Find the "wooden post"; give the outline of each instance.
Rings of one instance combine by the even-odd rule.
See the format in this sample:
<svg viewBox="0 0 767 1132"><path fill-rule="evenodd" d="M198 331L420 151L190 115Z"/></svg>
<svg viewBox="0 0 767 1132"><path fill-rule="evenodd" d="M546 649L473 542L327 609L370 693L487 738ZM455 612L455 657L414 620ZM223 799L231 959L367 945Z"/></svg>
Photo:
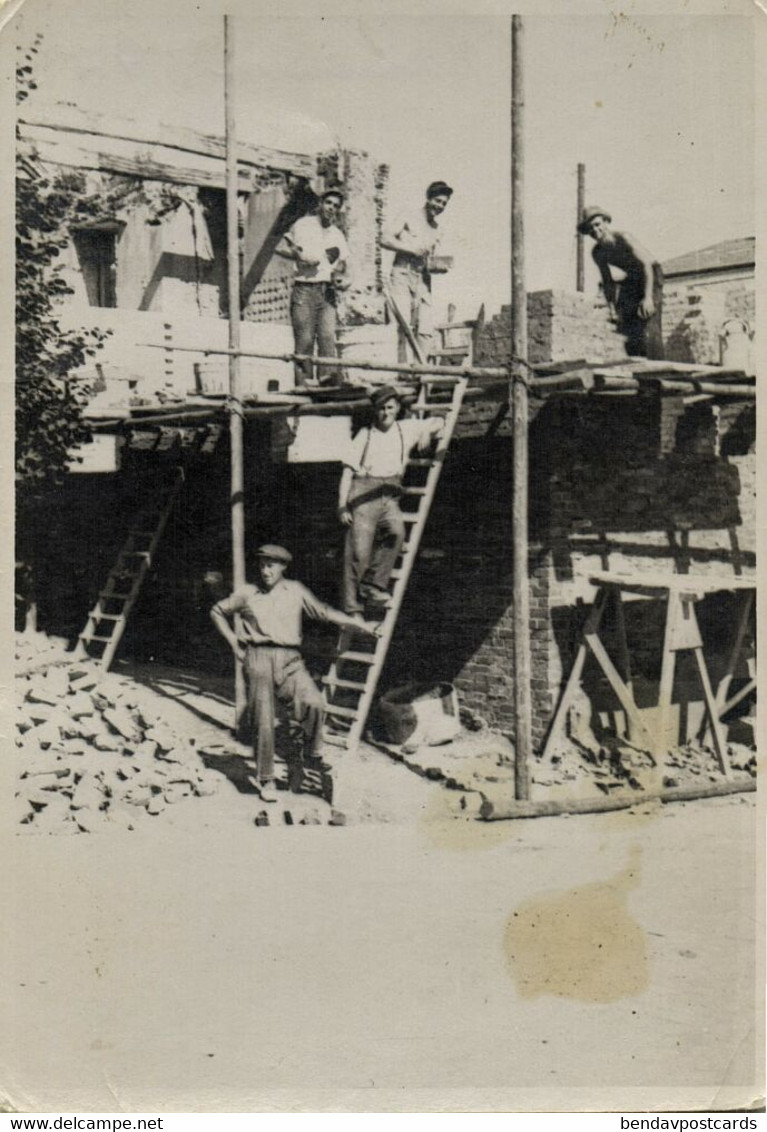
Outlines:
<svg viewBox="0 0 767 1132"><path fill-rule="evenodd" d="M585 206L585 164L579 163L577 167L577 224L580 224ZM584 236L577 231L577 273L576 284L578 292L583 292L585 288L584 269Z"/></svg>
<svg viewBox="0 0 767 1132"><path fill-rule="evenodd" d="M515 714L516 747L515 760L515 796L518 801L529 799L529 764L531 756L531 675L528 558L528 434L527 305L524 256L524 156L523 111L524 106L522 45L523 29L521 15L513 15L511 38L511 261L512 302L511 309L511 398L513 413L513 510L512 514Z"/></svg>
<svg viewBox="0 0 767 1132"><path fill-rule="evenodd" d="M231 464L231 510L233 585L234 589L245 584L243 461L243 413L241 399L240 374L240 290L239 228L234 83L234 27L232 15L224 15L226 150L226 201L227 237L229 348L232 352L229 356L229 421ZM235 729L239 726L245 703L245 687L242 666L235 662Z"/></svg>

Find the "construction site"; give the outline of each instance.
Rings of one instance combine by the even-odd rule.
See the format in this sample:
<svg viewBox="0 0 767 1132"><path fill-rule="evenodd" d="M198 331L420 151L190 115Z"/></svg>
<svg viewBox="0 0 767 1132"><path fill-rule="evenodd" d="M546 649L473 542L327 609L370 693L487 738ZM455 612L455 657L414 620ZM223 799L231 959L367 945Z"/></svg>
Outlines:
<svg viewBox="0 0 767 1132"><path fill-rule="evenodd" d="M73 835L110 856L128 843L166 846L159 830L193 838L226 834L282 854L295 826L347 827L327 837L370 837L385 824L428 833L434 846L492 848L551 829L557 853L566 854L566 818L625 810L639 824L662 813L716 827L751 799L756 783L756 485L755 240L739 236L663 260L662 356L631 355L605 295L583 287L584 227L577 237L578 271L572 289L529 290L525 285L521 20L514 16L511 98L512 149L510 303L459 314L447 303L425 350L389 283L390 167L361 149L293 153L239 139L234 129L233 21L225 31L227 131L219 137L171 125L154 128L62 103L18 111L18 158L24 179L69 177L102 204L99 215L72 228L56 269L68 288L57 315L63 328L98 327L104 342L61 385L81 398L90 438L75 449L43 527L16 535L34 563L34 595L17 579L14 831L26 838ZM210 613L252 583L270 555L339 621L304 619L299 654L322 700L321 736L310 758L297 717L276 704L274 799L257 762L250 686ZM439 423L408 455L397 497L405 532L376 613L351 611L340 596L351 535L339 520L339 484L347 450L389 395L404 422ZM279 248L335 192L351 284L338 294L334 354L302 355L291 325L295 267ZM589 1001L609 1002L641 990L624 983L612 994L609 970ZM535 964L515 976L518 993L534 995ZM587 212L580 165L572 228ZM553 957L543 993L560 993ZM321 379L299 381L302 363ZM701 1074L718 1072L704 1055Z"/></svg>

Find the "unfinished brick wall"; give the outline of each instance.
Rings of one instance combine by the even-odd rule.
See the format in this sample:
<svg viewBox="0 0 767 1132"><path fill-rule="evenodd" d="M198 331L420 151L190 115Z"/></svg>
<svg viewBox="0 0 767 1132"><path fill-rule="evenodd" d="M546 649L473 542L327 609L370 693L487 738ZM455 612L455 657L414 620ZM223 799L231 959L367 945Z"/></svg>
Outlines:
<svg viewBox="0 0 767 1132"><path fill-rule="evenodd" d="M755 319L755 288L753 276L710 283L667 281L664 287L663 314L664 354L669 360L707 364L720 364L719 336L724 322L732 318L744 318L753 328ZM609 318L606 304L601 297L573 292L546 290L527 294L528 356L532 363L573 360L604 361L620 360L626 356L625 341ZM510 340L510 306L504 306L499 313L486 323L478 343L476 361L482 365L507 364Z"/></svg>
<svg viewBox="0 0 767 1132"><path fill-rule="evenodd" d="M582 359L589 360L613 360L625 357L624 340L609 319L606 304L585 294L548 290L528 293L527 304L528 358L533 363ZM479 365L502 365L508 362L510 338L510 306L503 306L500 313L486 323L477 345L476 360Z"/></svg>

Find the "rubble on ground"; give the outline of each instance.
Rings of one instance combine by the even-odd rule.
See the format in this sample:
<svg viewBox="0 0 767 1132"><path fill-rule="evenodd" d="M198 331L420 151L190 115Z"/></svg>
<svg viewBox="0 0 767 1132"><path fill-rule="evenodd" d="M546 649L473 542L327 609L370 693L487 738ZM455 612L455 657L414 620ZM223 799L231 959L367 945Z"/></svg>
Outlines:
<svg viewBox="0 0 767 1132"><path fill-rule="evenodd" d="M191 739L181 737L162 720L147 718L138 707L131 682L111 674L107 675L92 660L76 661L71 660L66 666L49 666L20 676L15 751L18 768L18 786L15 797L17 819L23 832L46 833L90 832L114 825L128 829L190 797L209 795L218 790L219 775L205 767Z"/></svg>

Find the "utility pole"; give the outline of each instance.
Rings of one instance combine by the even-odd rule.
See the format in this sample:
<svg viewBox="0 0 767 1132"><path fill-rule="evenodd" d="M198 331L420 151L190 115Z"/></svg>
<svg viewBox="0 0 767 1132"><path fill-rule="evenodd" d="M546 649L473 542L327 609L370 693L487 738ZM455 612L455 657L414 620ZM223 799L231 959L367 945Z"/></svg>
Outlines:
<svg viewBox="0 0 767 1132"><path fill-rule="evenodd" d="M245 584L243 461L243 413L241 399L240 370L240 283L238 188L237 151L235 130L234 47L234 24L232 15L224 15L226 189L229 348L232 352L229 357L229 427L231 470L231 510L233 585L234 590ZM245 687L243 669L239 661L235 661L235 729L239 726L245 704Z"/></svg>
<svg viewBox="0 0 767 1132"><path fill-rule="evenodd" d="M577 167L577 212L576 225L580 224L585 206L585 164L579 163ZM583 292L585 288L584 271L584 236L578 230L577 235L577 276L576 283L578 292Z"/></svg>
<svg viewBox="0 0 767 1132"><path fill-rule="evenodd" d="M511 283L512 289L511 322L510 395L513 412L513 502L512 516L515 724L515 798L526 801L529 797L529 769L532 743L531 676L528 553L528 434L527 303L524 250L524 145L523 26L521 15L512 15L511 27Z"/></svg>

